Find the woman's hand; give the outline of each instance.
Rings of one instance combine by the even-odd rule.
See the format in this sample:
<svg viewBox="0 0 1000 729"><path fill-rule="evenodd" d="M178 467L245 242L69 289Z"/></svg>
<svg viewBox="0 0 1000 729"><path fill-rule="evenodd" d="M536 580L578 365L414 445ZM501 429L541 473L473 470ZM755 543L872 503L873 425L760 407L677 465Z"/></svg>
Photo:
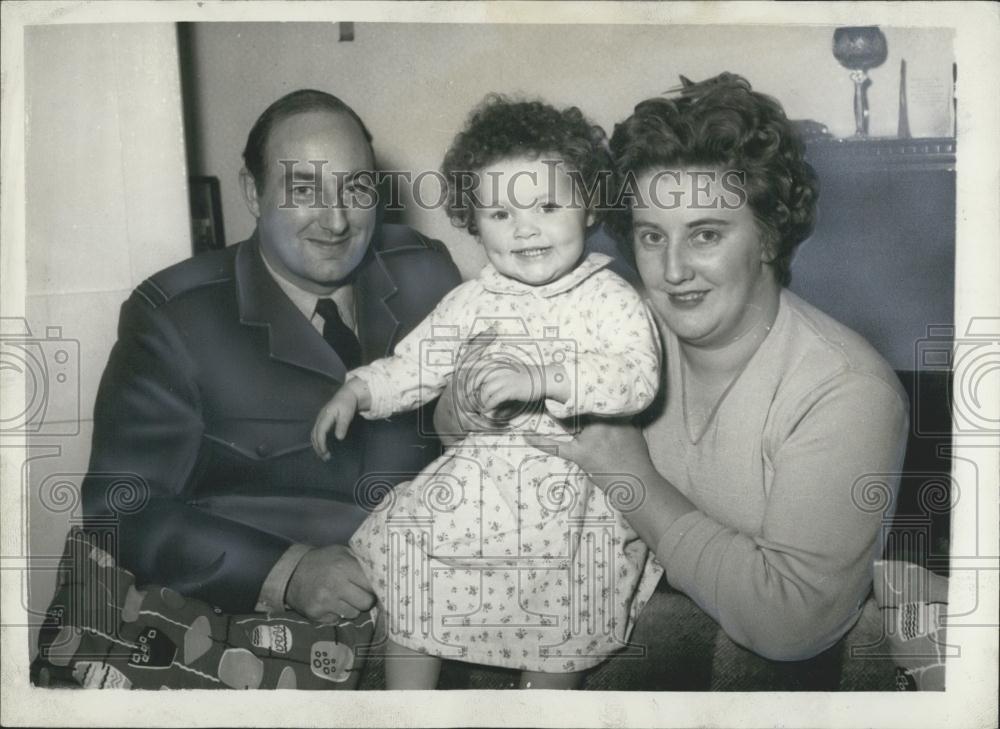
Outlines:
<svg viewBox="0 0 1000 729"><path fill-rule="evenodd" d="M575 463L588 473L595 484L605 492L612 505L619 510L641 538L654 551L664 534L675 520L687 513L695 510L695 506L672 484L663 478L652 463L643 432L629 420L600 419L588 423L572 439L532 437L531 442Z"/></svg>
<svg viewBox="0 0 1000 729"><path fill-rule="evenodd" d="M552 450L560 456L577 464L602 488L621 479L623 475L633 477L643 481L656 472L651 460L646 442L641 430L628 419L602 419L589 421L571 440L559 438L543 438L531 439L536 445Z"/></svg>

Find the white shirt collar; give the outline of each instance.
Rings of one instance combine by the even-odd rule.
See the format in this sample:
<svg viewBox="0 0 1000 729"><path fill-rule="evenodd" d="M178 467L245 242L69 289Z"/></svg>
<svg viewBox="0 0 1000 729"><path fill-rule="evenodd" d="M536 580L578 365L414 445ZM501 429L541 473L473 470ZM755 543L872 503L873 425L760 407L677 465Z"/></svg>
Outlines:
<svg viewBox="0 0 1000 729"><path fill-rule="evenodd" d="M333 300L337 306L344 323L348 326L357 334L357 326L354 305L353 284L347 284L336 289L330 294L322 297L301 288L279 274L268 262L262 251L260 251L261 258L270 275L295 306L310 322L316 330L322 334L324 323L323 318L316 313L316 306L319 298L328 298Z"/></svg>

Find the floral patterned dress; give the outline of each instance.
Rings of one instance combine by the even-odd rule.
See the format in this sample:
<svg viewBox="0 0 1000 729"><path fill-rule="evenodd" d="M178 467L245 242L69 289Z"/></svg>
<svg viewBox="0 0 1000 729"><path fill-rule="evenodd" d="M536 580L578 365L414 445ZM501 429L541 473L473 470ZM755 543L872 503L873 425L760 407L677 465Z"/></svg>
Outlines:
<svg viewBox="0 0 1000 729"><path fill-rule="evenodd" d="M572 395L565 403L547 400L506 413L504 431L464 423L470 434L411 480L387 492L349 542L388 614L388 634L399 645L446 658L527 670L568 673L589 668L625 648L635 620L663 571L621 513L642 504L642 486L627 475L603 492L574 463L526 444L525 434L565 435L578 415L625 415L640 412L652 402L660 383L660 345L654 324L642 300L626 282L605 268L611 258L592 252L571 274L539 288L501 276L492 266L451 292L421 324L397 345L394 355L349 373L369 384L373 406L362 415L372 419L415 408L437 396L449 381L469 339L489 329L497 335L472 366L488 368L561 363L570 380Z"/></svg>

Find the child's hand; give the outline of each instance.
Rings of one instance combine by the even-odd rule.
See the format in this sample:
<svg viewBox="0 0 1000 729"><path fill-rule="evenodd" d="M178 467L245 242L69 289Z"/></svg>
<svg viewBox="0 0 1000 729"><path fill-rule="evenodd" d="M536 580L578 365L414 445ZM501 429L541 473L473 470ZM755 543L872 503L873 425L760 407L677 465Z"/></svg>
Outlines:
<svg viewBox="0 0 1000 729"><path fill-rule="evenodd" d="M352 380L340 387L334 396L321 410L313 427L311 437L313 449L322 460L329 460L330 456L326 443L329 431L333 428L335 437L339 440L343 440L347 433L348 427L359 407L359 395L351 385Z"/></svg>
<svg viewBox="0 0 1000 729"><path fill-rule="evenodd" d="M491 368L486 371L477 386L478 398L482 414L488 414L504 403L512 401L527 402L535 402L548 398L565 402L570 395L565 369L559 364L545 366L531 365L523 365Z"/></svg>
<svg viewBox="0 0 1000 729"><path fill-rule="evenodd" d="M483 375L476 389L479 408L482 414L488 415L504 403L513 401L524 402L534 402L545 398L545 383L542 368L537 366L520 365L516 367L497 367L488 369Z"/></svg>

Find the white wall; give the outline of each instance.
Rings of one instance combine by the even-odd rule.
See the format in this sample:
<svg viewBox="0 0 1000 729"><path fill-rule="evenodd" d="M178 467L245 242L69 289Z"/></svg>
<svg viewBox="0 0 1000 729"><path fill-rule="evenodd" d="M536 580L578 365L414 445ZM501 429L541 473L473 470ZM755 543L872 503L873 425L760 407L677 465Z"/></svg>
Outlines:
<svg viewBox="0 0 1000 729"><path fill-rule="evenodd" d="M26 186L26 322L35 336L45 337L47 328L58 327L71 355L79 349L79 367L69 367L65 383L51 383L43 433L32 438L29 477L30 548L32 553L31 608L45 610L55 581L53 558L60 554L69 520L80 515L74 504L81 477L87 466L96 389L113 342L119 306L135 286L152 273L191 254L176 32L174 24L127 25L57 25L28 27L25 34Z"/></svg>
<svg viewBox="0 0 1000 729"><path fill-rule="evenodd" d="M825 124L839 137L854 134L853 87L847 72L832 56L833 27L775 26L711 27L673 26L356 24L353 42L339 42L336 23L211 23L192 26L197 113L201 121L198 143L203 153L197 172L220 177L228 243L239 241L250 233L254 222L241 201L236 183L245 136L257 115L272 101L295 88L311 87L334 92L356 108L372 131L382 166L414 171L437 169L445 151L470 109L488 92L524 92L560 105L576 104L609 132L639 101L678 84L678 73L699 80L726 70L742 73L757 89L778 97L792 118L811 118ZM952 32L927 29L885 28L889 51L887 62L872 71L870 134L892 136L897 132L899 60L907 59L911 130L914 136L950 135ZM407 222L447 243L468 278L484 261L471 238L452 228L442 210L408 210Z"/></svg>

